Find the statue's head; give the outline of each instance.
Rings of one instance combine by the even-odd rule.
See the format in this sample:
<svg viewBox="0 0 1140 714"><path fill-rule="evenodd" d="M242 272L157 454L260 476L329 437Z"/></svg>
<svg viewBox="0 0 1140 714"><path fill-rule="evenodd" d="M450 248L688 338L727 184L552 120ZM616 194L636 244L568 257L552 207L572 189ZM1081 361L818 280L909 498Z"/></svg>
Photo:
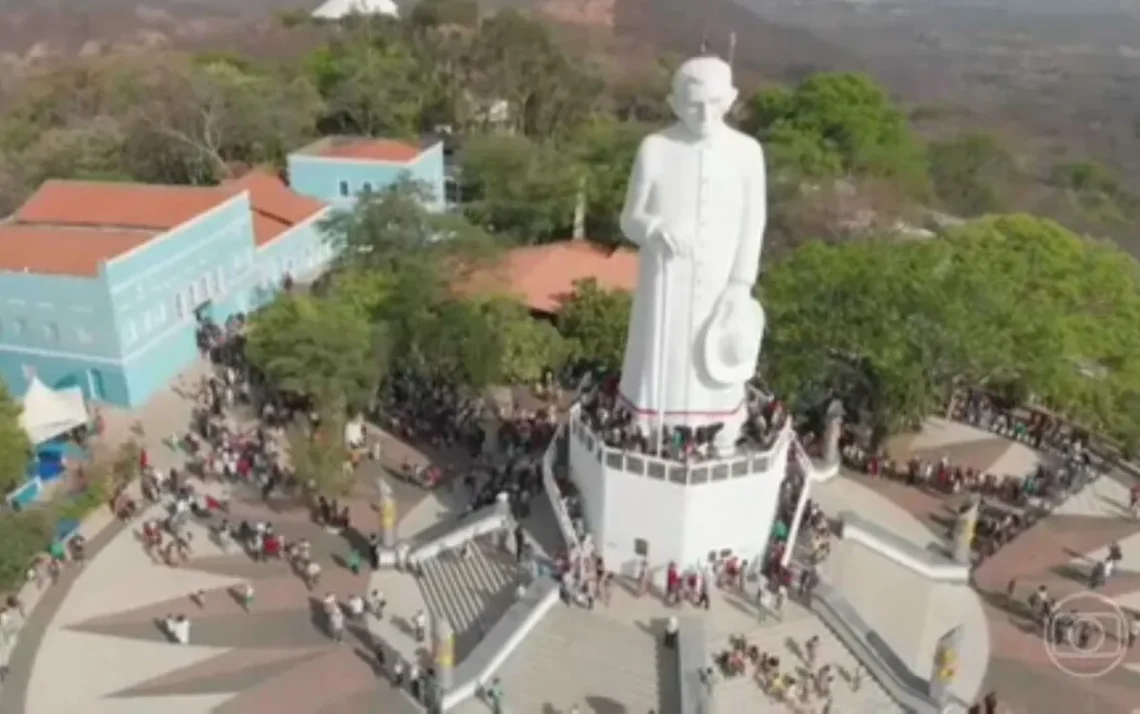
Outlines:
<svg viewBox="0 0 1140 714"><path fill-rule="evenodd" d="M676 116L686 127L699 136L707 136L724 126L724 119L739 95L734 86L731 67L719 57L703 56L690 59L683 63L674 75L669 104Z"/></svg>

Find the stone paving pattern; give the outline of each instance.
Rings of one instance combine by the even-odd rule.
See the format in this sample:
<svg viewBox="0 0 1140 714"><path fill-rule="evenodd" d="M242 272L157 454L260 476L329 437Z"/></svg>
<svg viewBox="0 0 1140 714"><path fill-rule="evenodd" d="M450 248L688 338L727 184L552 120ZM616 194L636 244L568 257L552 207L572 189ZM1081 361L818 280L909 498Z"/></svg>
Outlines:
<svg viewBox="0 0 1140 714"><path fill-rule="evenodd" d="M1026 616L1023 601L1042 583L1056 599L1074 595L1074 608L1113 620L1118 618L1118 607L1128 618L1140 613L1140 522L1127 512L1128 492L1136 478L1118 469L1101 477L984 563L975 572L975 586L983 598L991 639L991 658L983 690L997 692L1007 714L1037 714L1087 712L1102 714L1133 714L1140 703L1140 648L1124 652L1122 662L1102 677L1079 677L1063 672L1049 656L1038 625ZM1001 473L1027 473L1034 465L1036 455L1024 447L968 426L939 421L924 439L942 443L919 448L934 458L947 451L957 453L987 451L999 466L976 465ZM921 522L943 530L949 520L943 497L898 483L858 476L853 479L901 506ZM1088 593L1087 578L1094 559L1103 558L1113 540L1121 544L1125 561L1098 594L1111 600L1111 605ZM1119 643L1108 637L1102 655L1078 663L1067 657L1067 667L1088 673L1116 660ZM1005 596L1011 580L1016 580L1013 601ZM1010 449L1003 455L991 446L998 441ZM1009 452L1018 453L1023 462L1016 464L1009 461Z"/></svg>
<svg viewBox="0 0 1140 714"><path fill-rule="evenodd" d="M423 652L408 634L405 619L427 605L420 587L411 577L385 572L354 576L338 564L348 547L337 537L315 528L301 510L236 494L231 518L268 519L289 538L307 537L325 566L324 581L313 594L284 565L255 563L242 554L225 553L209 543L203 528L195 539L196 553L188 565L174 570L148 561L131 526L112 525L91 540L92 559L83 571L69 569L60 583L46 590L12 656L10 679L0 691L0 712L7 714L50 714L142 712L248 714L279 710L297 714L399 714L416 710L404 694L389 687L372 665L371 644L378 635L409 659ZM661 631L670 611L652 597L636 598L618 590L611 605L592 612L558 608L505 664L502 674L511 711L557 714L576 704L586 713L670 711L664 703L676 702L675 672L658 650ZM906 487L840 479L818 495L828 509L856 508L920 543L935 543L941 499ZM709 615L715 650L726 645L728 634L742 633L774 650L815 633L822 637L824 657L850 672L850 656L818 621L789 603L783 621L764 621L740 597L716 595ZM316 602L327 590L341 596L383 588L391 605L384 622L366 619L338 647L326 637ZM165 468L179 458L158 445L159 439L185 425L188 406L174 395L162 395L139 418L145 424L153 462ZM396 484L403 535L409 535L450 516L447 493L429 495L411 485ZM1101 522L1126 519L1081 513L1064 517L1098 523L1097 538L1070 537L1061 553L1026 571L1025 578L1054 566L1083 567L1081 558L1110 541ZM723 683L721 693L731 711L783 711L743 680ZM866 681L858 696L845 698L841 681L838 712L889 712L895 709L878 687ZM373 506L375 471L368 471L349 504L354 523L363 526L378 516ZM190 646L168 643L154 620L179 611L192 618ZM1011 628L994 646L996 656L1012 662L1032 643L1043 654L1039 639ZM529 522L531 539L548 552L558 547L550 515L541 504ZM1002 692L1049 671L1038 661L1036 671L1012 673L996 662L988 676ZM1001 583L1012 566L1026 561L1001 554L979 572L979 583ZM423 453L387 439L384 452L388 464L448 456ZM254 606L247 614L229 594L230 587L251 581L257 591ZM132 417L108 414L109 431L124 431ZM1089 496L1078 507L1098 512L1109 507ZM188 595L199 588L208 591L202 608L192 603ZM1067 710L1039 706L1032 712L1087 710L1076 700ZM991 630L1004 613L987 604ZM1119 511L1119 493L1106 486L1104 494ZM471 701L462 712L486 711L479 703ZM1129 576L1123 574L1106 591L1123 586ZM909 593L890 597L905 607ZM1126 556L1138 549L1124 542ZM1055 547L1056 535L1042 540Z"/></svg>

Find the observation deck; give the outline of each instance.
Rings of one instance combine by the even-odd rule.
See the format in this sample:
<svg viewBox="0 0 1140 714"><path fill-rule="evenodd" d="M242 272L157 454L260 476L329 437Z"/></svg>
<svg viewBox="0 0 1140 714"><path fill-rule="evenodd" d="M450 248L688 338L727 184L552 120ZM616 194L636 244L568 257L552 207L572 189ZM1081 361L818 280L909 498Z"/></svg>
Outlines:
<svg viewBox="0 0 1140 714"><path fill-rule="evenodd" d="M761 443L746 444L738 453L727 457L666 458L606 443L583 414L580 403L570 409L568 428L569 477L578 490L585 528L610 569L635 576L643 558L654 572L662 571L671 561L683 569L704 567L710 558L730 554L751 560L763 556L773 524L795 434L788 419L772 429Z"/></svg>

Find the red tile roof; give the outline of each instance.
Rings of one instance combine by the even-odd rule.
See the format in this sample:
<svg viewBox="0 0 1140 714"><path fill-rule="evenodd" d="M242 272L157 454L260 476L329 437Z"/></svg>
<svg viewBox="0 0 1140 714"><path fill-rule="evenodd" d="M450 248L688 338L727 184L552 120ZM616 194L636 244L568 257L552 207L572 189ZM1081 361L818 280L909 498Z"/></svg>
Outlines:
<svg viewBox="0 0 1140 714"><path fill-rule="evenodd" d="M21 206L8 222L0 224L0 270L86 277L98 276L100 263L113 259L165 232L229 200L233 194L225 189L119 183L51 180L47 182Z"/></svg>
<svg viewBox="0 0 1140 714"><path fill-rule="evenodd" d="M331 142L318 150L318 155L327 158L335 158L379 161L395 163L408 163L415 160L422 153L422 149L415 145L400 141L387 139L381 139L359 138L360 139L343 139Z"/></svg>
<svg viewBox="0 0 1140 714"><path fill-rule="evenodd" d="M0 271L19 272L80 277L97 277L100 263L123 254L147 242L159 233L152 231L32 226L9 223L0 225Z"/></svg>
<svg viewBox="0 0 1140 714"><path fill-rule="evenodd" d="M224 187L231 190L248 191L253 213L253 224L256 246L261 247L269 243L286 231L325 209L325 203L294 193L277 175L261 169L252 171L241 178L225 182Z"/></svg>
<svg viewBox="0 0 1140 714"><path fill-rule="evenodd" d="M17 223L112 228L151 229L158 231L169 230L229 200L233 194L221 188L155 185L123 183L50 180L28 199L15 214Z"/></svg>
<svg viewBox="0 0 1140 714"><path fill-rule="evenodd" d="M501 293L518 297L530 310L551 314L556 314L573 294L575 282L594 278L602 288L632 292L636 285L639 268L638 253L629 249L607 249L585 240L572 240L543 245L519 248L509 251L499 265L485 271L478 271L455 288L460 294Z"/></svg>

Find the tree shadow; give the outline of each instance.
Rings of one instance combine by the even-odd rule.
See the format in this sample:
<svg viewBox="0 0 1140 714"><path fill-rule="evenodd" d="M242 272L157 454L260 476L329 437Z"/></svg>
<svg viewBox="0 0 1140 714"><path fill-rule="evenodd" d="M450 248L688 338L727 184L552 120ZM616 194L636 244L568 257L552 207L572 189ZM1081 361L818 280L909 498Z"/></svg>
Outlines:
<svg viewBox="0 0 1140 714"><path fill-rule="evenodd" d="M585 697L585 702L589 712L593 714L629 714L629 709L624 705L608 697L593 695Z"/></svg>

